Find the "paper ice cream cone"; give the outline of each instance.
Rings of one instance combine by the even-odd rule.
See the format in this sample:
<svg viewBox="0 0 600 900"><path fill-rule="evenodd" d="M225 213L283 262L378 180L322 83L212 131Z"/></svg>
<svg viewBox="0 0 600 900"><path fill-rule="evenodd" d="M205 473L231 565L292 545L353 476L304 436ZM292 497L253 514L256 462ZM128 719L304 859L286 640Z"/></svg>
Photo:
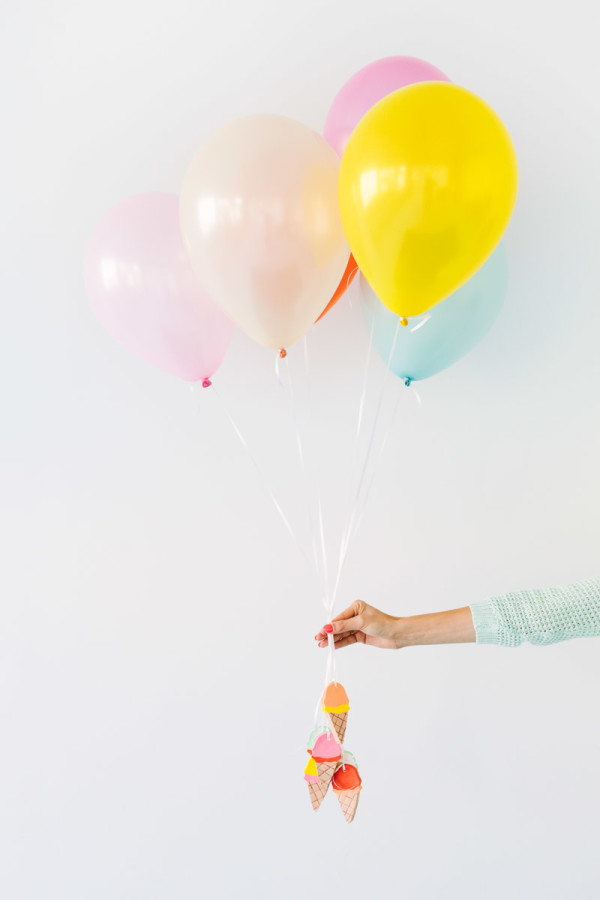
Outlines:
<svg viewBox="0 0 600 900"><path fill-rule="evenodd" d="M317 737L309 751L312 754L305 770L305 778L309 786L309 794L314 810L318 809L326 794L336 769L342 757L342 750L334 735L330 730L319 732Z"/></svg>
<svg viewBox="0 0 600 900"><path fill-rule="evenodd" d="M313 809L316 811L324 798L330 783L330 778L323 783L321 781L316 763L311 755L305 769L304 777L308 784L309 795Z"/></svg>
<svg viewBox="0 0 600 900"><path fill-rule="evenodd" d="M337 766L337 762L323 761L325 762L317 762L317 769L319 777L319 783L324 788L324 792L326 793L335 772Z"/></svg>
<svg viewBox="0 0 600 900"><path fill-rule="evenodd" d="M332 729L339 743L342 744L345 736L349 709L349 701L345 690L342 685L336 682L331 682L326 688L323 694L322 701L322 710L326 713Z"/></svg>
<svg viewBox="0 0 600 900"><path fill-rule="evenodd" d="M352 822L355 814L358 803L361 787L352 791L343 791L337 792L338 801L346 822Z"/></svg>
<svg viewBox="0 0 600 900"><path fill-rule="evenodd" d="M334 732L339 743L343 744L347 726L348 712L336 713L327 712L327 714L331 727Z"/></svg>
<svg viewBox="0 0 600 900"><path fill-rule="evenodd" d="M320 806L325 796L327 788L324 788L319 781L315 782L308 782L309 795L313 809L316 811Z"/></svg>
<svg viewBox="0 0 600 900"><path fill-rule="evenodd" d="M362 788L362 782L356 765L348 762L342 761L338 766L332 780L332 789L337 796L340 807L345 819L348 823L352 822L357 808L360 792Z"/></svg>

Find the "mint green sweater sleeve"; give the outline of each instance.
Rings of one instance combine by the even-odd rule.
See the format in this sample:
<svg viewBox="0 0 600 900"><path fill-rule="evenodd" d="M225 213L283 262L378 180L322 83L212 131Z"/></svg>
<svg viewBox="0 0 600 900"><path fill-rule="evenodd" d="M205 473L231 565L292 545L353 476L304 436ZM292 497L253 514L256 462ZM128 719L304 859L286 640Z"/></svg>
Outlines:
<svg viewBox="0 0 600 900"><path fill-rule="evenodd" d="M484 643L510 647L519 646L523 641L539 645L546 645L573 638L600 636L600 576L587 581L546 589L525 590L493 597L470 605L478 645Z"/></svg>

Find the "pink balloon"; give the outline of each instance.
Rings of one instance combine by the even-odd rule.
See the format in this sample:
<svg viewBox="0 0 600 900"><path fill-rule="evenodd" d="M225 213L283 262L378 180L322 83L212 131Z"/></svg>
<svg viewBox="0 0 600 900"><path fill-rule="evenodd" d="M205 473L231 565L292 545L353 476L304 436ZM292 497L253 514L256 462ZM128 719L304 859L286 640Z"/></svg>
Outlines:
<svg viewBox="0 0 600 900"><path fill-rule="evenodd" d="M98 223L87 245L84 264L84 276L87 293L97 316L112 337L137 356L160 369L187 381L208 380L222 362L234 330L234 324L212 301L201 286L185 251L179 225L179 197L170 194L150 193L131 197L114 206Z"/></svg>
<svg viewBox="0 0 600 900"><path fill-rule="evenodd" d="M448 77L437 68L426 62L417 58L405 56L396 56L381 59L370 64L360 70L349 79L336 96L327 116L324 132L325 139L340 157L351 134L361 119L372 106L389 94L411 84L426 81L451 81Z"/></svg>

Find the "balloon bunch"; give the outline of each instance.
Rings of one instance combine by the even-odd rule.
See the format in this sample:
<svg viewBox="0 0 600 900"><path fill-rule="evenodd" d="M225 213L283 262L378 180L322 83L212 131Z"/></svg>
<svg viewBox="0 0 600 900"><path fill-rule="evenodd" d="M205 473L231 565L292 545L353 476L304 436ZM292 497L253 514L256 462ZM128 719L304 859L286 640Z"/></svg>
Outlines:
<svg viewBox="0 0 600 900"><path fill-rule="evenodd" d="M181 197L155 193L132 197L117 205L101 220L88 243L84 277L93 306L108 331L128 349L171 374L208 386L230 343L234 322L259 344L282 351L301 337L336 303L360 268L364 308L371 323L373 344L395 373L411 380L435 373L463 354L488 328L499 309L506 280L503 253L492 254L508 222L516 198L517 166L511 139L497 115L479 97L456 85L431 64L409 57L391 57L371 64L354 75L334 99L322 137L299 122L279 115L252 115L230 123L204 142L184 178ZM426 314L401 336L396 325Z"/></svg>
<svg viewBox="0 0 600 900"><path fill-rule="evenodd" d="M128 198L105 214L90 238L85 257L85 282L92 304L106 329L131 351L166 372L209 387L237 325L258 343L282 355L334 306L360 269L362 303L375 349L405 383L435 374L458 359L483 336L498 314L506 287L506 260L500 241L516 200L517 166L513 146L504 125L488 105L426 62L405 56L378 60L355 74L334 99L322 136L292 119L276 115L253 115L234 121L209 138L195 156L183 181L181 196L149 194ZM347 822L353 819L362 783L353 757L342 755L348 700L335 676L334 641L330 634L323 710L329 717L329 726L320 726L317 712L309 765L305 771L313 808L318 808L331 782ZM365 479L383 396L383 386L354 499L341 542L337 571L327 564L319 495L318 501L325 612L331 619L348 547L360 520L369 485ZM273 503L291 536L296 534L267 485ZM315 566L320 570L314 527L311 523ZM365 391L363 385L357 436L360 432ZM235 422L228 416L242 444L249 449ZM297 429L298 452L303 465L302 443ZM332 591L326 573L336 573Z"/></svg>

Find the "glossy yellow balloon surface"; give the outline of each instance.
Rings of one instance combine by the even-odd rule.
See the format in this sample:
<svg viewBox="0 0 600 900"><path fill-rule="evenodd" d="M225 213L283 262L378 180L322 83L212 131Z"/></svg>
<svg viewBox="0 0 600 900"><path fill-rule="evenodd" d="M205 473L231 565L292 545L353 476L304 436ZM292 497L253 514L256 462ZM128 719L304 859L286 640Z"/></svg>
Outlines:
<svg viewBox="0 0 600 900"><path fill-rule="evenodd" d="M493 110L476 95L457 85L441 82L425 82L406 87L379 101L362 119L351 136L342 158L339 177L339 200L343 226L354 257L378 298L399 317L420 315L452 293L473 275L495 249L510 219L517 193L518 171L514 147L505 126Z"/></svg>

